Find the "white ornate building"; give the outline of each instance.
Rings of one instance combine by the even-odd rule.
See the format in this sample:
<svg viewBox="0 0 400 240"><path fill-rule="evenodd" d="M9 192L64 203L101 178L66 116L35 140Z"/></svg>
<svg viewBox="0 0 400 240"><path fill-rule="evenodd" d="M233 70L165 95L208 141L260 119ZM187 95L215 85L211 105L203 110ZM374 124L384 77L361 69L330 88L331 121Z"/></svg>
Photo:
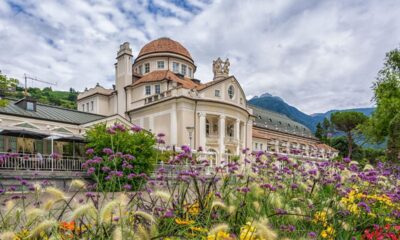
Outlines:
<svg viewBox="0 0 400 240"><path fill-rule="evenodd" d="M145 45L134 58L129 43L122 44L117 54L117 61L115 65L115 84L113 89L106 89L98 85L93 88L86 90L78 96L78 111L102 115L106 118L120 119L138 125L155 133L166 133L166 144L172 146L190 145L194 148L202 147L209 151L216 152L221 158L225 154L240 154L240 150L247 147L251 149L290 154L295 150L303 155L326 158L334 156L337 152L328 146L319 143L306 127L280 114L274 113L251 107L247 103L245 94L240 84L234 76L229 75L229 60L223 61L219 58L213 62L213 68L214 76L213 80L203 83L195 78L196 65L188 50L179 43L168 38L160 38Z"/></svg>

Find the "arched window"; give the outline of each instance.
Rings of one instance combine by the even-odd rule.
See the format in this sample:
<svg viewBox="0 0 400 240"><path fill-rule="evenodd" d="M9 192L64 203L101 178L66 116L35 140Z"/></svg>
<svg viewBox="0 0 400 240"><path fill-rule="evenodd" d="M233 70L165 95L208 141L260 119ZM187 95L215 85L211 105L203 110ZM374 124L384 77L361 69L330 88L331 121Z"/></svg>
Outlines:
<svg viewBox="0 0 400 240"><path fill-rule="evenodd" d="M228 95L230 99L233 99L234 95L234 89L233 85L230 85L228 89Z"/></svg>

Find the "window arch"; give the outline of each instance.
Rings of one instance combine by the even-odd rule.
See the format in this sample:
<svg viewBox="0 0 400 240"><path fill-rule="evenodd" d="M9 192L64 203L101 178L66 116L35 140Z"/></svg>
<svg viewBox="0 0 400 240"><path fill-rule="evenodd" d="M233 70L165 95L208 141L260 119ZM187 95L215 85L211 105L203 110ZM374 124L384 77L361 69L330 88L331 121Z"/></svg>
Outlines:
<svg viewBox="0 0 400 240"><path fill-rule="evenodd" d="M234 86L232 85L231 84L228 88L228 95L230 99L233 99L235 92Z"/></svg>

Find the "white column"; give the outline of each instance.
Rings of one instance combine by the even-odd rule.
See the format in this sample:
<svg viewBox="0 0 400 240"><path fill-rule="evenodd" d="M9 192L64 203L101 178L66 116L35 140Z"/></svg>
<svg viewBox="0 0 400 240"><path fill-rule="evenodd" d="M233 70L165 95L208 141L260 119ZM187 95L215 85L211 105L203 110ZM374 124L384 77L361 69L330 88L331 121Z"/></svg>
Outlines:
<svg viewBox="0 0 400 240"><path fill-rule="evenodd" d="M235 138L237 143L236 150L236 155L239 155L240 153L240 120L238 119L236 119L235 126Z"/></svg>
<svg viewBox="0 0 400 240"><path fill-rule="evenodd" d="M171 129L170 134L170 145L177 145L177 136L178 132L177 127L177 117L176 104L175 102L172 106L171 113L171 117L170 115L171 120L171 124L170 129Z"/></svg>
<svg viewBox="0 0 400 240"><path fill-rule="evenodd" d="M290 154L290 145L291 145L289 141L287 141L286 144L286 150L287 154Z"/></svg>
<svg viewBox="0 0 400 240"><path fill-rule="evenodd" d="M225 117L224 115L220 115L219 118L219 149L221 158L219 159L222 159L222 157L225 152L225 144L224 142L226 129L225 131Z"/></svg>
<svg viewBox="0 0 400 240"><path fill-rule="evenodd" d="M199 113L199 147L202 147L205 151L206 143L206 114L204 113Z"/></svg>
<svg viewBox="0 0 400 240"><path fill-rule="evenodd" d="M306 144L305 147L305 152L307 157L311 156L310 155L310 150L309 145Z"/></svg>
<svg viewBox="0 0 400 240"><path fill-rule="evenodd" d="M280 145L278 144L280 144L278 140L275 140L275 152L278 153L280 152Z"/></svg>

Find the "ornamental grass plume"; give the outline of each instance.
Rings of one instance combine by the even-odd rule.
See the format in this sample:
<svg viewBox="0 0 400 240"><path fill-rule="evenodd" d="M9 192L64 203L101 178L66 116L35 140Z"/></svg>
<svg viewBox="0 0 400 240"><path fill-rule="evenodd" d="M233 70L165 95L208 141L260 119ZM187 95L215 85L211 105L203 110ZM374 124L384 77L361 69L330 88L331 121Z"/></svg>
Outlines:
<svg viewBox="0 0 400 240"><path fill-rule="evenodd" d="M40 208L31 208L26 211L27 221L29 226L35 219L43 217L48 214L48 211L46 211Z"/></svg>
<svg viewBox="0 0 400 240"><path fill-rule="evenodd" d="M225 223L221 223L221 224L214 225L210 230L208 234L209 235L214 235L218 233L219 232L228 232L229 228L229 225Z"/></svg>
<svg viewBox="0 0 400 240"><path fill-rule="evenodd" d="M143 218L144 219L149 222L154 223L156 222L155 218L150 214L146 212L142 211L138 210L140 211L136 211L133 215L135 216L139 216Z"/></svg>
<svg viewBox="0 0 400 240"><path fill-rule="evenodd" d="M45 202L43 206L44 208L44 209L48 211L51 210L55 203L55 201L51 199L50 199L46 201L46 204Z"/></svg>
<svg viewBox="0 0 400 240"><path fill-rule="evenodd" d="M31 239L36 237L43 232L46 232L52 228L56 226L57 226L57 221L53 219L48 219L43 221L39 224L32 230L30 234L27 238L27 239Z"/></svg>
<svg viewBox="0 0 400 240"><path fill-rule="evenodd" d="M54 187L47 187L45 191L46 193L50 194L53 198L53 200L61 200L66 199L65 193L59 189Z"/></svg>
<svg viewBox="0 0 400 240"><path fill-rule="evenodd" d="M112 239L115 240L123 240L123 236L121 226L120 228L119 226L114 229L114 230Z"/></svg>
<svg viewBox="0 0 400 240"><path fill-rule="evenodd" d="M158 190L156 191L151 195L153 195L160 198L161 199L165 201L169 201L171 197L171 194L165 191Z"/></svg>
<svg viewBox="0 0 400 240"><path fill-rule="evenodd" d="M145 227L141 224L139 224L137 228L137 233L136 231L137 235L136 234L135 239L140 240L150 240L151 238L150 234L149 233Z"/></svg>
<svg viewBox="0 0 400 240"><path fill-rule="evenodd" d="M253 204L253 206L256 212L259 213L261 209L260 203L258 201L254 201Z"/></svg>
<svg viewBox="0 0 400 240"><path fill-rule="evenodd" d="M71 213L70 220L72 221L77 219L83 216L89 216L94 217L96 214L96 209L92 202L88 203L87 203L78 207Z"/></svg>
<svg viewBox="0 0 400 240"><path fill-rule="evenodd" d="M277 235L270 227L269 222L267 218L262 218L258 221L254 222L253 226L254 225L256 229L256 234L259 239L268 240L273 240L277 239Z"/></svg>
<svg viewBox="0 0 400 240"><path fill-rule="evenodd" d="M370 164L366 164L363 169L363 171L374 170L374 167Z"/></svg>
<svg viewBox="0 0 400 240"><path fill-rule="evenodd" d="M211 209L218 208L225 209L228 207L220 200L214 200L211 205Z"/></svg>
<svg viewBox="0 0 400 240"><path fill-rule="evenodd" d="M233 214L235 213L237 209L234 205L230 205L229 207L228 205L227 212L232 215Z"/></svg>
<svg viewBox="0 0 400 240"><path fill-rule="evenodd" d="M278 208L282 208L283 204L282 202L282 198L280 194L276 192L272 192L272 194L271 192L269 198L269 202L273 207L273 208L277 209Z"/></svg>
<svg viewBox="0 0 400 240"><path fill-rule="evenodd" d="M74 188L81 189L85 188L86 185L84 181L77 179L75 179L71 181L70 188Z"/></svg>
<svg viewBox="0 0 400 240"><path fill-rule="evenodd" d="M106 221L107 220L109 221L111 217L111 215L114 209L119 206L119 201L115 200L113 200L104 205L100 212L100 222L102 223Z"/></svg>
<svg viewBox="0 0 400 240"><path fill-rule="evenodd" d="M10 231L8 231L6 232L0 233L0 239L3 240L13 240L17 238L17 237L15 233Z"/></svg>

